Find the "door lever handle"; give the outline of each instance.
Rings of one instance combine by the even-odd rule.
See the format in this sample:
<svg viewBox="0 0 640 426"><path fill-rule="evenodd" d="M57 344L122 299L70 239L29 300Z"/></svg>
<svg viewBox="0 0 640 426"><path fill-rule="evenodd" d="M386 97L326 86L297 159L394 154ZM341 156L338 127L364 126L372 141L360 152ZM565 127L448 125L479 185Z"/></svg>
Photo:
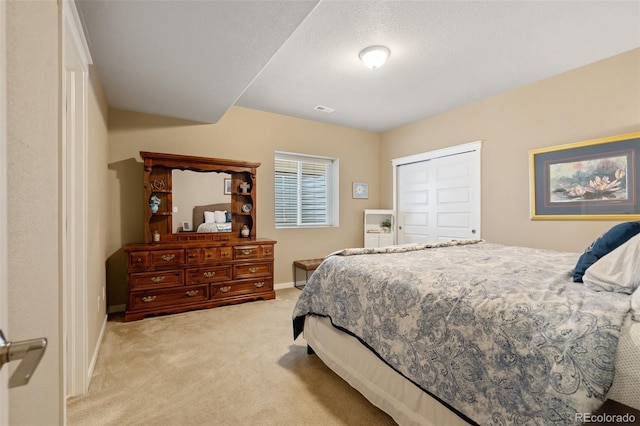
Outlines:
<svg viewBox="0 0 640 426"><path fill-rule="evenodd" d="M1 330L0 331L0 369L6 363L16 360L22 360L18 367L14 372L9 380L9 388L12 388L24 385L28 383L43 356L47 346L47 339L43 338L33 339L16 342L7 342Z"/></svg>

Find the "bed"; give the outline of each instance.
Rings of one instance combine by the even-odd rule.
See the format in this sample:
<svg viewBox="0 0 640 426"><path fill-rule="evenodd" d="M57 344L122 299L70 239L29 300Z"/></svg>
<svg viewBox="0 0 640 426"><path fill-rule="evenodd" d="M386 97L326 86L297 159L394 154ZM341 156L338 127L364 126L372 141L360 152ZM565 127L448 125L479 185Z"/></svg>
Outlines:
<svg viewBox="0 0 640 426"><path fill-rule="evenodd" d="M212 204L193 207L192 215L194 227L192 228L198 232L231 232L231 203L218 203L216 204Z"/></svg>
<svg viewBox="0 0 640 426"><path fill-rule="evenodd" d="M592 413L607 397L640 409L640 364L637 355L640 351L640 322L634 321L632 304L640 314L640 294L634 295L637 282L625 288L608 288L601 283L583 282L574 282L573 275L576 265L585 255L494 244L478 240L461 240L373 249L345 249L328 256L316 270L301 293L293 312L294 340L302 333L311 351L374 404L388 413L400 424L446 425L465 424L581 424L582 413ZM640 253L640 234L608 250L612 256L624 247L625 255L637 260ZM607 257L600 256L587 271L603 265ZM627 278L640 270L625 271Z"/></svg>

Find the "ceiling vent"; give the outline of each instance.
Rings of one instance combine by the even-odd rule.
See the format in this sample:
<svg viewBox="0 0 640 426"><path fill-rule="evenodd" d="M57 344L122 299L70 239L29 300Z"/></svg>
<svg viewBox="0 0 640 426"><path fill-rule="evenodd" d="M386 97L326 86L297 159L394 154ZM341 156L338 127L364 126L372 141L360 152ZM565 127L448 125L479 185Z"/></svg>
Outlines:
<svg viewBox="0 0 640 426"><path fill-rule="evenodd" d="M330 113L334 112L336 110L333 108L326 107L324 106L318 105L313 109L321 112Z"/></svg>

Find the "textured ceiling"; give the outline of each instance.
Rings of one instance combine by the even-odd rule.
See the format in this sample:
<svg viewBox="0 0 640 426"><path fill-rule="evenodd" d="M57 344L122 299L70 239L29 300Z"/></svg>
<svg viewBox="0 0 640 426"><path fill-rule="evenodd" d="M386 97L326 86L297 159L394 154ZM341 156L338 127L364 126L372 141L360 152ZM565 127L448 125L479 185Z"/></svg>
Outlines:
<svg viewBox="0 0 640 426"><path fill-rule="evenodd" d="M228 1L76 0L87 33L92 55L101 76L110 107L211 123L216 122L234 105L372 131L380 132L639 47L640 43L640 1ZM358 59L359 50L378 43L391 48L391 56L383 67L373 70L364 67ZM314 110L317 104L336 110L331 114Z"/></svg>

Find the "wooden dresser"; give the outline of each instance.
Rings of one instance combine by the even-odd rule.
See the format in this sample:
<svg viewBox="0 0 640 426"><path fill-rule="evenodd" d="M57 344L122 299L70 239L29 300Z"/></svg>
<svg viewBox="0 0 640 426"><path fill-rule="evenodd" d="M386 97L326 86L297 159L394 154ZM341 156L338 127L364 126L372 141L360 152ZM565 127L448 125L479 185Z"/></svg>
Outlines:
<svg viewBox="0 0 640 426"><path fill-rule="evenodd" d="M182 312L187 310L207 308L259 299L275 299L273 284L274 241L265 239L247 240L239 239L216 242L189 242L157 244L138 244L125 247L128 258L129 291L125 321L138 320L149 314Z"/></svg>
<svg viewBox="0 0 640 426"><path fill-rule="evenodd" d="M275 299L273 277L275 240L256 238L256 168L261 164L242 161L160 153L140 152L144 163L144 243L127 245L123 248L128 257L128 296L125 321L139 320L150 314L171 313L207 308L259 299ZM229 174L230 185L231 232L173 232L173 202L175 189L172 184L172 171L175 169L207 173L216 172ZM159 201L159 206L152 211L150 201L154 198Z"/></svg>

